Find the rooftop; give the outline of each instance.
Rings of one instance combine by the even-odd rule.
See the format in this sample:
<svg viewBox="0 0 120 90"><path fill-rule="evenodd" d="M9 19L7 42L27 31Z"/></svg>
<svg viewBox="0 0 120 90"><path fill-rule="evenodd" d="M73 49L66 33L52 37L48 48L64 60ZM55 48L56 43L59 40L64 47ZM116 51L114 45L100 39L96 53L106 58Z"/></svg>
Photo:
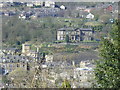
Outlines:
<svg viewBox="0 0 120 90"><path fill-rule="evenodd" d="M69 27L66 27L58 29L60 31L72 30L73 31L76 29L74 28Z"/></svg>
<svg viewBox="0 0 120 90"><path fill-rule="evenodd" d="M80 30L85 31L92 31L92 28L80 28Z"/></svg>
<svg viewBox="0 0 120 90"><path fill-rule="evenodd" d="M75 31L79 29L79 30L86 31L92 31L92 28L79 28L81 29L77 28L65 27L66 28L61 28L57 30L60 31L67 31L65 30L70 31Z"/></svg>

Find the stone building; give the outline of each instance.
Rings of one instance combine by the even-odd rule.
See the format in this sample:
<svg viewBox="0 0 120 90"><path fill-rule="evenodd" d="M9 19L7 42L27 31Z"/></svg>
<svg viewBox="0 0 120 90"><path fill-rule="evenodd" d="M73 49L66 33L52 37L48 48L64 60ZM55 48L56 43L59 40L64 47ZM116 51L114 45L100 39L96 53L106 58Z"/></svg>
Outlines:
<svg viewBox="0 0 120 90"><path fill-rule="evenodd" d="M30 52L30 45L28 44L22 44L22 53L25 53L23 54L28 53Z"/></svg>
<svg viewBox="0 0 120 90"><path fill-rule="evenodd" d="M26 57L21 56L17 55L5 55L7 56L3 55L4 56L0 58L1 59L3 60L1 61L0 62L0 66L4 68L5 70L5 74L11 72L20 67L21 68L26 69L26 62L28 61Z"/></svg>
<svg viewBox="0 0 120 90"><path fill-rule="evenodd" d="M93 65L88 64L88 63L83 61L83 62L80 63L80 69L79 67L74 69L74 76L73 77L78 80L79 83L80 81L80 87L84 88L82 87L90 88L92 86L92 82L94 79L94 70Z"/></svg>
<svg viewBox="0 0 120 90"><path fill-rule="evenodd" d="M86 68L88 67L84 68L75 68L74 71L74 78L78 80L80 83L80 85L82 88L87 87L85 88L90 88L92 86L92 82L94 79L94 70L91 68Z"/></svg>
<svg viewBox="0 0 120 90"><path fill-rule="evenodd" d="M69 36L69 40L72 41L72 40L75 41L79 42L80 41L91 41L95 38L93 38L94 31L90 28L61 28L57 30L57 40L65 40L66 36L68 35Z"/></svg>
<svg viewBox="0 0 120 90"><path fill-rule="evenodd" d="M91 41L95 38L93 37L94 31L90 28L80 28L80 40L83 41Z"/></svg>

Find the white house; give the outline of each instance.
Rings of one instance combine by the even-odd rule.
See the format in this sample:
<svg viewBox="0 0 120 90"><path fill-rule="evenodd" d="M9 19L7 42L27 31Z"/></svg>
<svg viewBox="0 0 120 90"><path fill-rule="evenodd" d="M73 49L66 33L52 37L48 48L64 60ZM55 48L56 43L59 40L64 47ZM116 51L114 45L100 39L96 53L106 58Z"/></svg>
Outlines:
<svg viewBox="0 0 120 90"><path fill-rule="evenodd" d="M26 19L26 16L19 16L19 19Z"/></svg>
<svg viewBox="0 0 120 90"><path fill-rule="evenodd" d="M33 7L35 5L33 3L27 2L27 7Z"/></svg>
<svg viewBox="0 0 120 90"><path fill-rule="evenodd" d="M49 1L45 1L45 7L49 7L54 8L55 6L55 2Z"/></svg>
<svg viewBox="0 0 120 90"><path fill-rule="evenodd" d="M61 9L65 10L67 8L63 5L61 5L60 8Z"/></svg>
<svg viewBox="0 0 120 90"><path fill-rule="evenodd" d="M36 6L43 6L43 1L32 1L32 3Z"/></svg>
<svg viewBox="0 0 120 90"><path fill-rule="evenodd" d="M90 13L85 17L88 19L94 19L94 15L91 13Z"/></svg>
<svg viewBox="0 0 120 90"><path fill-rule="evenodd" d="M30 45L28 44L22 44L22 53L28 53L30 50Z"/></svg>

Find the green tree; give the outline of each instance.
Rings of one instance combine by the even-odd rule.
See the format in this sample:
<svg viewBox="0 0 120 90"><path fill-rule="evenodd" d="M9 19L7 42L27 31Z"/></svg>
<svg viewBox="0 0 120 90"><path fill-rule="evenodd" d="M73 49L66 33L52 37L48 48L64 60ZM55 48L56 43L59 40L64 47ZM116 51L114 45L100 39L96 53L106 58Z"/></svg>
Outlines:
<svg viewBox="0 0 120 90"><path fill-rule="evenodd" d="M98 60L96 65L95 72L95 78L97 82L97 87L106 88L119 88L120 86L120 29L119 31L120 25L120 21L116 21L116 22L113 26L112 31L109 35L107 39L103 38L102 37L100 48L100 57L101 55L102 59Z"/></svg>

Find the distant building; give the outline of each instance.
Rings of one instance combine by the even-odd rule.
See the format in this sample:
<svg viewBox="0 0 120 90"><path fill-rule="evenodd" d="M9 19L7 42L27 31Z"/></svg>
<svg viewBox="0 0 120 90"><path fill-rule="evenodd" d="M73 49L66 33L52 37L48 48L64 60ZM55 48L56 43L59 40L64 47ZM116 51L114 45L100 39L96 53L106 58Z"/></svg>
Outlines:
<svg viewBox="0 0 120 90"><path fill-rule="evenodd" d="M94 19L94 15L91 13L90 13L85 17L88 19Z"/></svg>
<svg viewBox="0 0 120 90"><path fill-rule="evenodd" d="M92 28L80 28L80 37L81 39L79 40L84 41L90 41L94 40L93 33L94 35L94 30L93 32Z"/></svg>
<svg viewBox="0 0 120 90"><path fill-rule="evenodd" d="M58 28L57 35L57 40L65 40L67 34L69 36L69 40L76 40L78 38L75 36L79 35L79 33L80 33L78 29L70 28L60 28L59 30ZM78 33L76 33L77 31Z"/></svg>
<svg viewBox="0 0 120 90"><path fill-rule="evenodd" d="M7 49L3 49L0 53L4 55L6 53L12 55L20 53L20 50L16 48L5 48Z"/></svg>
<svg viewBox="0 0 120 90"><path fill-rule="evenodd" d="M111 5L107 5L103 7L105 9L103 10L112 11L113 10L113 6Z"/></svg>
<svg viewBox="0 0 120 90"><path fill-rule="evenodd" d="M35 51L30 50L28 54L27 52L27 56L30 56L36 59L38 53Z"/></svg>
<svg viewBox="0 0 120 90"><path fill-rule="evenodd" d="M86 65L85 61L81 61L80 64L80 68L85 68L86 66Z"/></svg>
<svg viewBox="0 0 120 90"><path fill-rule="evenodd" d="M79 42L80 41L91 41L95 38L93 38L93 33L94 33L92 29L90 28L60 28L59 30L58 28L57 35L57 40L65 40L67 35L68 35L70 41L73 41L71 40Z"/></svg>
<svg viewBox="0 0 120 90"><path fill-rule="evenodd" d="M111 5L106 8L106 9L110 11L114 10L113 9L112 5Z"/></svg>
<svg viewBox="0 0 120 90"><path fill-rule="evenodd" d="M80 83L80 85L83 89L83 87L87 87L88 88L92 86L92 82L94 79L94 75L95 77L94 72L94 65L89 62L89 60L87 61L81 61L80 64L80 68L78 68L78 67L74 69L74 73L73 77L79 81Z"/></svg>
<svg viewBox="0 0 120 90"><path fill-rule="evenodd" d="M19 19L26 19L26 16L19 16Z"/></svg>
<svg viewBox="0 0 120 90"><path fill-rule="evenodd" d="M43 6L43 2L41 1L33 1L32 3L36 6Z"/></svg>
<svg viewBox="0 0 120 90"><path fill-rule="evenodd" d="M55 2L49 1L45 1L45 7L49 7L54 8L55 6Z"/></svg>
<svg viewBox="0 0 120 90"><path fill-rule="evenodd" d="M23 54L28 53L30 52L30 46L32 45L26 44L22 44L22 53L25 53Z"/></svg>
<svg viewBox="0 0 120 90"><path fill-rule="evenodd" d="M37 61L41 59L40 58L39 48L37 46L37 50L31 50L31 45L29 44L22 44L22 53L23 57L24 55L28 56Z"/></svg>
<svg viewBox="0 0 120 90"><path fill-rule="evenodd" d="M16 15L16 12L12 11L11 11L4 12L4 15L7 16L12 16Z"/></svg>
<svg viewBox="0 0 120 90"><path fill-rule="evenodd" d="M92 82L90 82L94 80L94 70L93 69L89 67L84 67L86 68L75 68L74 71L74 76L72 76L80 82L80 85L82 88L87 87L85 88L90 88L92 86Z"/></svg>
<svg viewBox="0 0 120 90"><path fill-rule="evenodd" d="M35 5L31 2L27 2L27 7L33 7Z"/></svg>
<svg viewBox="0 0 120 90"><path fill-rule="evenodd" d="M27 58L17 55L5 55L7 56L2 55L4 56L0 58L1 59L4 61L0 61L0 66L1 66L6 70L6 74L7 73L11 72L20 67L25 69L26 65L26 62Z"/></svg>
<svg viewBox="0 0 120 90"><path fill-rule="evenodd" d="M61 9L65 10L67 8L63 5L61 5L60 8Z"/></svg>

